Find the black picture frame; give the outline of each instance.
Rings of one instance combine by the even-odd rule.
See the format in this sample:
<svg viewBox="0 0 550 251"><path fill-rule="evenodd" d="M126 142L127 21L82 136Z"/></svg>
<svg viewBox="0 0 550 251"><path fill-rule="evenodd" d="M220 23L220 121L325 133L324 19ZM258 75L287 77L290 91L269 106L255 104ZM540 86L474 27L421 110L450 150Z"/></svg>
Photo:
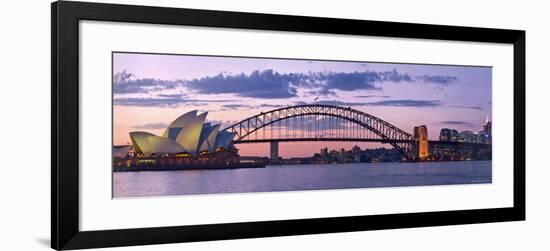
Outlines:
<svg viewBox="0 0 550 251"><path fill-rule="evenodd" d="M51 66L51 113L51 247L55 249L76 249L216 240L355 231L511 221L525 220L525 31L421 24L341 19L314 17L245 13L217 11L94 3L59 1L51 4ZM514 104L514 162L513 207L447 211L322 218L182 226L92 231L79 231L79 224L79 64L79 23L82 20L178 25L284 31L427 39L513 44Z"/></svg>

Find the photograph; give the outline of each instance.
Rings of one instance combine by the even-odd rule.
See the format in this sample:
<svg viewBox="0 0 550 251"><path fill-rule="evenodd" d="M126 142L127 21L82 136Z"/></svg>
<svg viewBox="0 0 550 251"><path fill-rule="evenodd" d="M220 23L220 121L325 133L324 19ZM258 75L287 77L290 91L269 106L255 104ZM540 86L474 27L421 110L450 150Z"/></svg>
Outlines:
<svg viewBox="0 0 550 251"><path fill-rule="evenodd" d="M406 62L378 62L317 59L250 57L231 55L194 55L136 52L112 52L112 198L233 193L272 192L336 189L382 188L416 186L492 184L492 66L418 64Z"/></svg>
<svg viewBox="0 0 550 251"><path fill-rule="evenodd" d="M3 206L0 220L5 238L0 243L0 250L201 251L326 251L405 250L445 251L550 249L549 238L550 214L548 157L550 90L546 74L550 43L548 4L542 1L461 1L454 4L440 1L254 1L33 0L7 2L3 6L3 65L2 128Z"/></svg>

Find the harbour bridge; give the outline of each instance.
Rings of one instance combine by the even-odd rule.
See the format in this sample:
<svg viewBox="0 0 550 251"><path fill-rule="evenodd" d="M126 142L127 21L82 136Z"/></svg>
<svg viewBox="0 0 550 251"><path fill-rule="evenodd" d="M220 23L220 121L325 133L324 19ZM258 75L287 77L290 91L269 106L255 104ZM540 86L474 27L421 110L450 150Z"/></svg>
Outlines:
<svg viewBox="0 0 550 251"><path fill-rule="evenodd" d="M345 107L316 104L300 105L281 108L261 113L243 120L225 129L227 131L236 133L234 144L271 142L271 153L278 150L278 142L330 141L377 142L390 144L404 156L409 156L414 139L412 135L377 117L364 112Z"/></svg>
<svg viewBox="0 0 550 251"><path fill-rule="evenodd" d="M386 121L367 113L347 107L317 104L307 104L281 108L261 113L243 120L224 129L226 131L236 133L233 144L260 143L270 143L271 158L278 157L278 142L286 142L328 141L353 142L375 142L389 144L399 152L403 158L414 158L413 150L418 141L410 134ZM461 145L471 145L476 146L482 144L452 142L430 141L430 145L440 146L450 144L452 148Z"/></svg>

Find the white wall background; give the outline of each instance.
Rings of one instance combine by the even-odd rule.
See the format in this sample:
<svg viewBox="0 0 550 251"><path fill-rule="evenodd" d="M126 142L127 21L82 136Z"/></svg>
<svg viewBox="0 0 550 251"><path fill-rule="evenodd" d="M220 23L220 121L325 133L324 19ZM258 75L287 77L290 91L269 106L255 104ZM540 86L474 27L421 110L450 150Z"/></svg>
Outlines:
<svg viewBox="0 0 550 251"><path fill-rule="evenodd" d="M527 29L527 222L482 224L316 235L147 246L103 250L333 250L337 249L348 250L497 250L548 250L550 246L548 242L550 219L550 167L544 142L550 140L548 130L550 102L546 98L549 92L547 72L550 40L548 8L543 1L483 1L467 0L455 1L403 0L353 1L349 0L329 1L282 0L270 1L236 0L231 1L169 0L146 1L130 0L119 0L118 3L133 3L194 8L365 19L519 29ZM0 108L0 128L3 134L0 140L0 166L2 170L0 177L0 250L45 250L49 248L50 210L50 150L50 0L29 0L24 1L11 1L4 3L0 12L0 71L1 75Z"/></svg>

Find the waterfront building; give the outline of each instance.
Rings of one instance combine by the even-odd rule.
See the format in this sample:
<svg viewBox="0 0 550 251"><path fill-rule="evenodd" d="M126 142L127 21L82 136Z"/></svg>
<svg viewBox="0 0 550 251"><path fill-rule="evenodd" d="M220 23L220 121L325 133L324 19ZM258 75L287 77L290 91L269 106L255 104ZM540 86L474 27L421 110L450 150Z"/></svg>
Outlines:
<svg viewBox="0 0 550 251"><path fill-rule="evenodd" d="M459 135L458 131L454 129L444 128L440 130L440 135L439 137L440 141L451 142L457 142L459 139Z"/></svg>
<svg viewBox="0 0 550 251"><path fill-rule="evenodd" d="M463 131L459 133L454 129L446 128L442 128L440 132L439 141L452 142L473 143L482 144L492 144L492 124L488 117L487 117L483 125L481 130L477 132L467 131Z"/></svg>
<svg viewBox="0 0 550 251"><path fill-rule="evenodd" d="M347 157L347 153L345 149L343 148L341 148L339 152L338 158L340 163L346 163L347 161L346 162Z"/></svg>
<svg viewBox="0 0 550 251"><path fill-rule="evenodd" d="M492 122L490 121L488 115L483 126L483 130L484 136L483 143L488 144L492 144Z"/></svg>
<svg viewBox="0 0 550 251"><path fill-rule="evenodd" d="M457 141L464 143L479 143L480 139L479 135L471 131L463 131L459 133L459 140Z"/></svg>
<svg viewBox="0 0 550 251"><path fill-rule="evenodd" d="M232 141L236 134L231 132L219 131L220 125L213 125L204 122L207 116L207 112L197 115L197 111L195 110L182 115L172 122L164 132L162 136L158 136L147 132L138 131L129 133L134 151L140 156L146 157L159 156L163 154L174 154L195 156L223 151L234 147Z"/></svg>
<svg viewBox="0 0 550 251"><path fill-rule="evenodd" d="M112 153L112 157L115 158L125 158L131 152L132 148L132 146L130 145L125 145L121 146L113 146Z"/></svg>
<svg viewBox="0 0 550 251"><path fill-rule="evenodd" d="M327 156L328 154L328 149L326 146L325 148L321 148L320 151L320 155L323 156Z"/></svg>

